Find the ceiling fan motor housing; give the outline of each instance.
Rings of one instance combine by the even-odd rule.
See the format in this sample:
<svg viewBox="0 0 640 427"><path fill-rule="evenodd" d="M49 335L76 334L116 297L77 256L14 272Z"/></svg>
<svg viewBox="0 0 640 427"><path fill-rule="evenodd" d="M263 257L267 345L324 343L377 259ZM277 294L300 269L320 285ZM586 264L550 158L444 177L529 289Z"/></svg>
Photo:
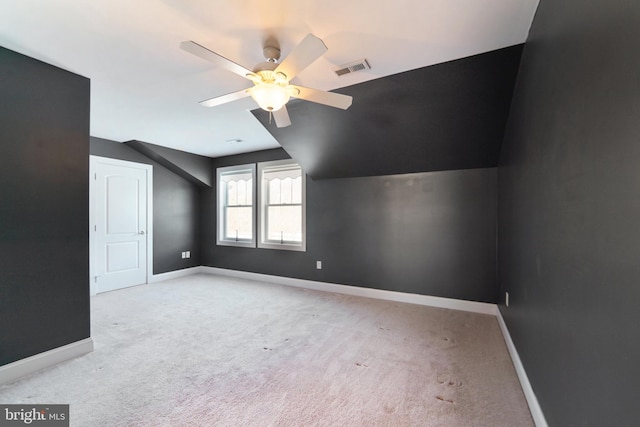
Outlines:
<svg viewBox="0 0 640 427"><path fill-rule="evenodd" d="M259 79L251 79L256 83L276 83L282 85L287 85L288 81L287 77L284 73L280 72L275 72L278 64L271 62L263 62L255 66L253 70L254 73L259 76Z"/></svg>

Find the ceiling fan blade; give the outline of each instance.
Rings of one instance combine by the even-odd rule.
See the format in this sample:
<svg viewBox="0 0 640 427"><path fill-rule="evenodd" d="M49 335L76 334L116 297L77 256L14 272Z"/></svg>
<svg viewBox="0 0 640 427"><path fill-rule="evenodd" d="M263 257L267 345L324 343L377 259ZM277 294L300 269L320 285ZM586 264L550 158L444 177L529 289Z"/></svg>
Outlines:
<svg viewBox="0 0 640 427"><path fill-rule="evenodd" d="M200 105L207 107L211 107L219 105L230 102L250 96L250 95L247 89L243 89L243 90L216 97L199 102Z"/></svg>
<svg viewBox="0 0 640 427"><path fill-rule="evenodd" d="M291 95L294 97L321 104L327 105L329 106L346 110L352 105L352 98L351 96L330 92L323 91L295 85L290 85L297 89L300 92L296 95Z"/></svg>
<svg viewBox="0 0 640 427"><path fill-rule="evenodd" d="M286 127L291 125L291 122L290 117L287 110L286 105L284 106L278 110L272 112L276 125L279 128Z"/></svg>
<svg viewBox="0 0 640 427"><path fill-rule="evenodd" d="M183 41L180 45L181 49L193 54L218 66L225 68L230 71L243 77L248 78L249 75L253 75L254 73L246 68L192 41Z"/></svg>
<svg viewBox="0 0 640 427"><path fill-rule="evenodd" d="M308 34L293 50L274 71L285 73L287 80L291 80L300 72L316 60L326 52L327 48L323 41L312 34Z"/></svg>

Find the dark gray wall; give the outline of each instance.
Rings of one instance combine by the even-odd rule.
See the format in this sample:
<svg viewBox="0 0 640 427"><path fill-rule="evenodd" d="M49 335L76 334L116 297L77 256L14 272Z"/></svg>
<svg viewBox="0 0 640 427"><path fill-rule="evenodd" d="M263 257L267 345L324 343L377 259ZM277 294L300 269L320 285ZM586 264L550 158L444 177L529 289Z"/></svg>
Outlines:
<svg viewBox="0 0 640 427"><path fill-rule="evenodd" d="M502 292L510 292L510 308L500 308L550 426L630 426L639 424L638 397L640 393L640 340L638 335L640 290L640 67L640 3L629 1L541 1L522 58L499 170L499 279Z"/></svg>
<svg viewBox="0 0 640 427"><path fill-rule="evenodd" d="M312 178L317 179L388 175L432 171L497 167L499 154L522 50L522 44L392 75L341 88L336 91L353 97L353 105L346 111L311 102L292 100L287 107L293 125L278 129L266 111L257 108L252 112L290 155L297 160Z"/></svg>
<svg viewBox="0 0 640 427"><path fill-rule="evenodd" d="M136 150L192 183L198 186L205 187L211 187L212 183L211 178L211 158L169 148L147 143L141 141L133 140L124 143L128 146Z"/></svg>
<svg viewBox="0 0 640 427"><path fill-rule="evenodd" d="M374 177L316 180L307 177L307 252L301 252L217 246L215 235L216 211L215 189L203 196L203 218L207 218L204 234L203 264L208 266L373 288L496 303L495 267L496 259L496 168L434 172ZM216 167L289 157L281 149L217 159ZM322 270L316 270L316 260L324 262Z"/></svg>
<svg viewBox="0 0 640 427"><path fill-rule="evenodd" d="M160 164L128 146L114 141L91 137L90 150L93 155L153 165L153 270L154 274L158 274L200 265L201 259L200 243L199 202L200 193L198 186L177 175ZM191 251L191 259L181 259L181 253L186 250Z"/></svg>
<svg viewBox="0 0 640 427"><path fill-rule="evenodd" d="M8 363L87 338L90 334L89 302L88 187L89 123L90 81L85 78L0 47L0 183L1 194L0 205L0 366Z"/></svg>

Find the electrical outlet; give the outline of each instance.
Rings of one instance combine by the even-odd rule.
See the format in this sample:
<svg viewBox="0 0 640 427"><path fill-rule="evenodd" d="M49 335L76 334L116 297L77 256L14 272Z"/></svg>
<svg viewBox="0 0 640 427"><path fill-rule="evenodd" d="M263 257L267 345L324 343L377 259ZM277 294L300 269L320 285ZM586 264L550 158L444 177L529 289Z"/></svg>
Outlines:
<svg viewBox="0 0 640 427"><path fill-rule="evenodd" d="M316 263L316 267L318 270L322 269L322 261L317 261Z"/></svg>
<svg viewBox="0 0 640 427"><path fill-rule="evenodd" d="M183 251L181 254L182 259L185 259L186 257L186 252Z"/></svg>
<svg viewBox="0 0 640 427"><path fill-rule="evenodd" d="M505 292L505 303L506 307L509 307L509 293L507 292Z"/></svg>
<svg viewBox="0 0 640 427"><path fill-rule="evenodd" d="M186 251L186 256L185 254L186 258L190 258L190 251Z"/></svg>

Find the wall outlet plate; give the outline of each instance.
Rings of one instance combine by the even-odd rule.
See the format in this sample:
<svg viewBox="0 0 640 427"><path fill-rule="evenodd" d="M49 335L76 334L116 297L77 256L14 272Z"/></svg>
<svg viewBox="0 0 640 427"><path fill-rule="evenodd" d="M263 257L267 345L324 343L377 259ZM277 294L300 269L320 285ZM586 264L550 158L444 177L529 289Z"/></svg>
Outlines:
<svg viewBox="0 0 640 427"><path fill-rule="evenodd" d="M322 261L316 261L316 269L322 269Z"/></svg>

